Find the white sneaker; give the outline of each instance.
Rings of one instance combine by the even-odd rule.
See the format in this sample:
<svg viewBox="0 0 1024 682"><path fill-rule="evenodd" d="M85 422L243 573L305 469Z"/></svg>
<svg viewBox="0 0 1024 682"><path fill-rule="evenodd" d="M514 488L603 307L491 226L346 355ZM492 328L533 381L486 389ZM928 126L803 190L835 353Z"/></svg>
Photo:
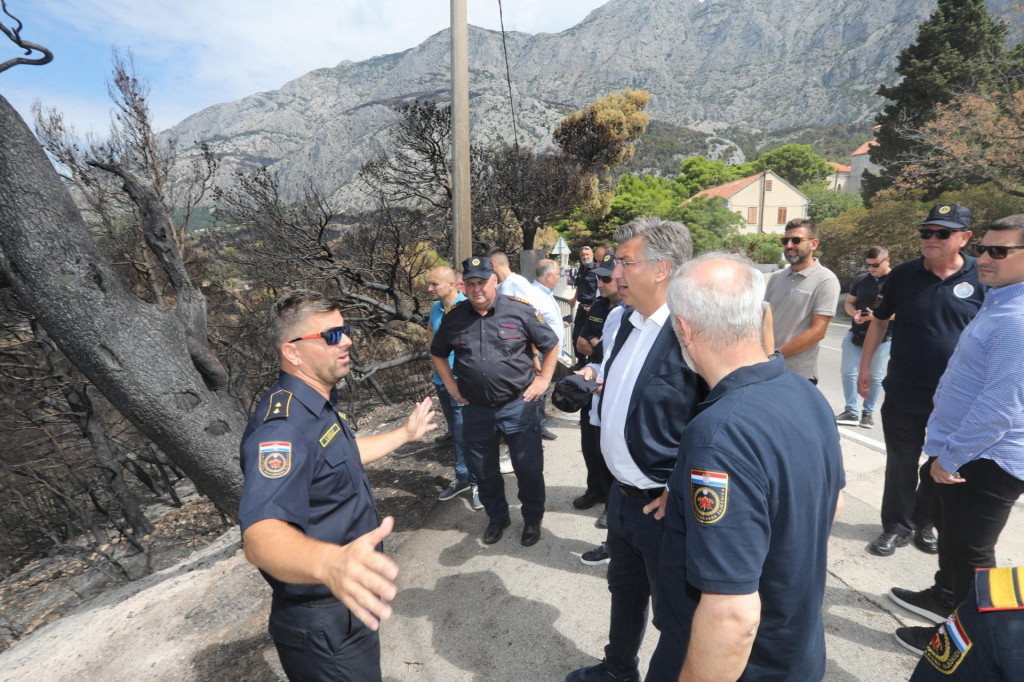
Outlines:
<svg viewBox="0 0 1024 682"><path fill-rule="evenodd" d="M506 451L499 455L499 468L501 474L509 474L514 472L514 468L512 464L510 456Z"/></svg>

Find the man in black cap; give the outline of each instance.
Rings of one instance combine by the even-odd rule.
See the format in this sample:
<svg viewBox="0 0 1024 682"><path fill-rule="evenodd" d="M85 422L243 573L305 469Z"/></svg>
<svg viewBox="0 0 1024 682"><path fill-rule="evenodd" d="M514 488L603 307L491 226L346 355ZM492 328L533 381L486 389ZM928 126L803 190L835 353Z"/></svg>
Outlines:
<svg viewBox="0 0 1024 682"><path fill-rule="evenodd" d="M887 557L912 540L921 551L934 554L938 551L931 510L933 483L930 473L930 461L919 467L927 422L933 407L933 395L961 333L979 310L983 299L975 259L961 251L971 238L969 208L944 203L933 207L919 229L922 256L894 267L880 289L863 346L858 377L858 393L865 399L871 394L871 362L894 316L890 360L883 386L886 392L881 411L887 459L881 512L883 531L869 546L870 553Z"/></svg>
<svg viewBox="0 0 1024 682"><path fill-rule="evenodd" d="M465 292L469 300L456 305L444 316L431 344L432 362L451 396L464 405L464 443L471 470L476 477L480 498L490 519L482 539L488 544L496 543L510 524L509 510L499 466L498 451L499 436L504 435L518 481L524 524L521 541L524 546L531 546L539 540L545 500L542 445L538 412L534 403L547 389L556 366L559 349L557 338L538 311L523 299L497 295L497 281L491 261L486 257L470 257L463 262ZM539 351L542 357L540 374L534 371L534 354ZM453 351L454 355L454 377L446 359Z"/></svg>

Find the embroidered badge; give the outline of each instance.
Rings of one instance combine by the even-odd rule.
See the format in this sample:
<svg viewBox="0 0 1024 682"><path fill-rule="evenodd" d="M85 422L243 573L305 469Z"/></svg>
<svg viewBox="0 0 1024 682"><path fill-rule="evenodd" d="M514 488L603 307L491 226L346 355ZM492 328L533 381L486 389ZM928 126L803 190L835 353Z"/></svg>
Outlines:
<svg viewBox="0 0 1024 682"><path fill-rule="evenodd" d="M974 286L968 282L961 282L954 287L953 292L955 296L961 299L965 299L969 297L974 293Z"/></svg>
<svg viewBox="0 0 1024 682"><path fill-rule="evenodd" d="M722 518L726 512L729 477L727 473L691 469L691 503L694 516L697 521L703 524L713 524Z"/></svg>
<svg viewBox="0 0 1024 682"><path fill-rule="evenodd" d="M879 294L876 298L873 305L873 308L877 308L881 305L884 298L883 294Z"/></svg>
<svg viewBox="0 0 1024 682"><path fill-rule="evenodd" d="M542 324L546 324L546 322L542 314L538 311L536 311L536 317L538 321Z"/></svg>
<svg viewBox="0 0 1024 682"><path fill-rule="evenodd" d="M941 214L947 214L951 211L951 207L949 206L945 206L945 205L938 208L938 213Z"/></svg>
<svg viewBox="0 0 1024 682"><path fill-rule="evenodd" d="M932 637L924 653L925 658L938 670L945 674L952 674L963 660L972 647L972 643L961 623L955 610Z"/></svg>
<svg viewBox="0 0 1024 682"><path fill-rule="evenodd" d="M515 301L530 305L529 301L523 298L518 297L509 295L508 298Z"/></svg>
<svg viewBox="0 0 1024 682"><path fill-rule="evenodd" d="M326 447L340 430L340 426L336 423L335 423L320 437L319 441L322 447Z"/></svg>
<svg viewBox="0 0 1024 682"><path fill-rule="evenodd" d="M289 473L291 462L291 442L264 442L259 445L259 471L264 477L272 479L281 478Z"/></svg>
<svg viewBox="0 0 1024 682"><path fill-rule="evenodd" d="M472 258L471 265L474 266L478 266L480 265L480 261L478 258L474 258L473 260Z"/></svg>

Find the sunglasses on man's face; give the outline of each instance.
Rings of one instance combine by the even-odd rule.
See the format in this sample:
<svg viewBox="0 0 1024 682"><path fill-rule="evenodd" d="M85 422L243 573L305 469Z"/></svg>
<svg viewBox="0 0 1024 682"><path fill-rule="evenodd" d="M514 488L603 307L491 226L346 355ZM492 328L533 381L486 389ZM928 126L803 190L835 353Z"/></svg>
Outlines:
<svg viewBox="0 0 1024 682"><path fill-rule="evenodd" d="M999 260L1007 258L1010 249L1024 249L1024 245L992 245L974 244L973 248L975 255L980 257L982 254L987 253L989 257L995 260Z"/></svg>
<svg viewBox="0 0 1024 682"><path fill-rule="evenodd" d="M808 240L810 238L796 237L784 237L780 238L780 243L784 246L788 245L789 242L791 242L795 245L799 245L802 241Z"/></svg>
<svg viewBox="0 0 1024 682"><path fill-rule="evenodd" d="M338 345L341 341L343 336L349 336L351 339L351 330L350 325L345 325L336 327L317 333L301 336L288 342L293 343L302 340L307 340L323 338L328 346Z"/></svg>
<svg viewBox="0 0 1024 682"><path fill-rule="evenodd" d="M923 240L927 240L933 237L940 240L948 240L954 232L963 232L963 229L957 229L943 228L934 230L921 228L919 231L920 238Z"/></svg>
<svg viewBox="0 0 1024 682"><path fill-rule="evenodd" d="M885 258L878 262L874 263L869 261L865 261L866 267L871 268L877 268L881 266L889 258Z"/></svg>
<svg viewBox="0 0 1024 682"><path fill-rule="evenodd" d="M611 283L613 278L610 276L599 276L599 280L604 283L606 284Z"/></svg>

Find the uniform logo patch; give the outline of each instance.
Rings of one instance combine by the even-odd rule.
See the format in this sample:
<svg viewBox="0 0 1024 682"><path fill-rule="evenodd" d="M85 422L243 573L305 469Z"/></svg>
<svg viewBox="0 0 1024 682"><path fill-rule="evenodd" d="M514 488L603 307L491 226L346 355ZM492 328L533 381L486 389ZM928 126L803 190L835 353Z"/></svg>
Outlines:
<svg viewBox="0 0 1024 682"><path fill-rule="evenodd" d="M694 516L697 521L703 524L711 524L717 522L726 513L729 479L727 473L690 469L691 479L691 503Z"/></svg>
<svg viewBox="0 0 1024 682"><path fill-rule="evenodd" d="M340 430L340 426L335 423L320 437L319 441L322 447L326 447Z"/></svg>
<svg viewBox="0 0 1024 682"><path fill-rule="evenodd" d="M291 442L264 442L259 445L259 471L264 477L272 479L281 478L289 473L291 464Z"/></svg>
<svg viewBox="0 0 1024 682"><path fill-rule="evenodd" d="M953 673L971 649L972 643L959 620L958 614L955 610L933 636L924 652L924 656L936 669L945 674Z"/></svg>
<svg viewBox="0 0 1024 682"><path fill-rule="evenodd" d="M478 258L474 258L471 262L471 265L475 266L479 266L480 265L480 261Z"/></svg>
<svg viewBox="0 0 1024 682"><path fill-rule="evenodd" d="M973 285L967 282L961 282L954 287L953 292L955 296L961 299L965 299L969 297L974 293L974 289Z"/></svg>
<svg viewBox="0 0 1024 682"><path fill-rule="evenodd" d="M947 214L951 211L951 207L949 206L945 206L945 205L938 208L938 213L941 214Z"/></svg>

